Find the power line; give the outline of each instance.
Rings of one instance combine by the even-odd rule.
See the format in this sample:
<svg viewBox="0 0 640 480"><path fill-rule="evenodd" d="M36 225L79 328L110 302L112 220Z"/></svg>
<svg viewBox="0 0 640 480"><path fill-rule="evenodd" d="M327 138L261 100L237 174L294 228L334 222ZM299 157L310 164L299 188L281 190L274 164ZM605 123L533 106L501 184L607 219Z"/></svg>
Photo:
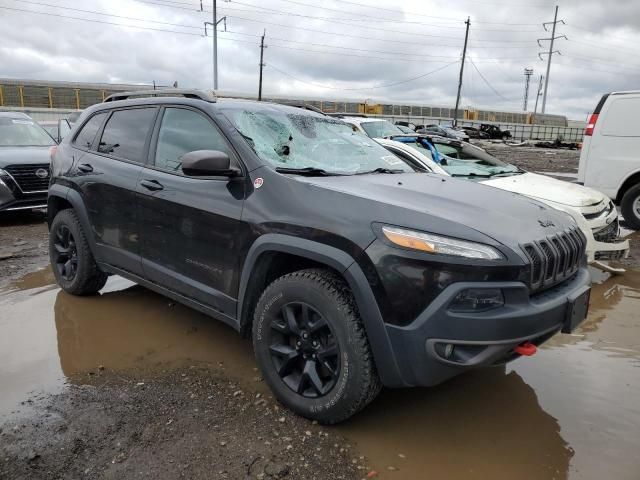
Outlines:
<svg viewBox="0 0 640 480"><path fill-rule="evenodd" d="M461 19L450 17L444 17L429 15L422 13L415 12L409 11L399 11L395 9L386 8L382 7L363 4L356 2L344 0L341 0L341 4L342 3L353 5L365 8L374 9L378 11L386 11L396 13L402 13L413 16L417 16L429 18L433 18L445 20L449 20L459 22ZM490 24L519 25L539 25L537 24L515 24L496 22L487 22L476 20L473 21L476 23Z"/></svg>
<svg viewBox="0 0 640 480"><path fill-rule="evenodd" d="M250 13L263 13L268 12L273 15L291 16L340 23L335 21L340 20L344 22L370 22L373 17L365 16L366 18L323 17L321 16L309 15L274 9L248 3L238 1L234 1L234 5L239 5L262 9L260 10L238 9L226 6L224 9ZM387 19L375 17L376 22L391 23L396 23L408 25L428 26L432 28L449 29L460 29L460 25L446 25L412 21ZM478 31L501 32L519 32L524 33L537 31L536 30L524 31L521 29L475 29ZM371 29L370 24L363 28ZM316 7L326 9L328 7ZM454 22L458 23L461 21L457 20Z"/></svg>
<svg viewBox="0 0 640 480"><path fill-rule="evenodd" d="M473 61L472 59L469 59L469 61L486 85L499 97L504 100L509 102L513 102L513 101L505 97L498 92L488 81L480 71L477 66Z"/></svg>
<svg viewBox="0 0 640 480"><path fill-rule="evenodd" d="M571 38L567 39L568 42L588 46L594 48L605 50L611 52L612 46L603 46L603 44L598 44L574 39L572 34ZM615 45L615 49L620 51L629 56L638 56L638 49L628 49Z"/></svg>
<svg viewBox="0 0 640 480"><path fill-rule="evenodd" d="M393 58L354 54L339 52L334 52L306 49L269 43L269 48L279 48L289 50L303 51L312 53L325 54L334 56L336 55L380 60L391 61L397 61L414 63L418 62L425 63L446 63L448 60L422 60L402 58ZM452 56L448 59L451 60Z"/></svg>
<svg viewBox="0 0 640 480"><path fill-rule="evenodd" d="M347 91L370 90L390 87L411 82L425 77L443 70L452 65L458 63L458 59L441 67L421 75L404 80L386 84L363 87L355 88L342 88L318 84L300 79L270 64L267 66L274 70L296 81L317 87L326 89Z"/></svg>
<svg viewBox="0 0 640 480"><path fill-rule="evenodd" d="M59 18L63 18L77 20L96 23L131 28L161 32L194 36L203 37L202 33L196 33L179 31L134 25L130 25L93 19L82 18L46 12L42 12L31 10L0 6L1 9L20 12L24 12L33 14L51 16Z"/></svg>
<svg viewBox="0 0 640 480"><path fill-rule="evenodd" d="M342 37L354 38L379 41L389 42L402 44L415 45L416 41L397 40L393 39L370 37L361 35L357 35L339 32L332 32L324 30L312 29L311 28L295 26L261 20L254 19L232 15L228 15L228 17L251 22L282 27L291 29L311 32ZM448 38L458 38L434 35L420 34L413 34L411 35L416 35L429 37ZM431 46L439 46L460 48L460 45L444 45L428 44ZM507 43L533 43L533 41L512 41ZM503 48L500 45L495 48ZM494 48L493 46L486 46L489 48ZM498 42L502 44L506 42Z"/></svg>
<svg viewBox="0 0 640 480"><path fill-rule="evenodd" d="M424 37L449 38L455 39L459 37L440 35L433 35L421 33L392 30L375 27L368 25L365 27L360 27L351 23L345 23L345 21L354 21L358 19L331 17L321 17L277 10L256 5L239 2L233 2L237 4L263 9L259 11L253 11L245 9L237 9L227 6L221 6L224 10L251 13L262 13L262 10L272 12L286 16L293 16L318 20L325 20L351 27L364 28L369 30ZM172 5L176 3L179 5L185 5L184 2L157 3L164 2L168 0L134 0L141 3L192 11L195 9L181 6ZM516 40L511 40L479 39L477 41L499 43L531 43L534 41ZM261 20L235 16L236 18L256 22L268 23ZM484 31L523 31L521 30L488 29ZM273 23L271 25L287 27L288 28L302 28ZM440 26L426 23L422 23L421 25L440 28ZM308 4L304 4L306 6L327 9L329 7L321 7ZM457 28L452 25L445 28ZM384 21L384 19L374 18L379 21ZM379 40L371 37L367 37L368 39ZM294 0L281 0L286 1L294 2ZM204 9L203 12L209 12L209 10ZM303 5L300 1L295 3ZM412 43L410 42L400 42L403 43ZM230 17L234 15L227 15Z"/></svg>
<svg viewBox="0 0 640 480"><path fill-rule="evenodd" d="M111 17L129 20L160 24L163 25L195 29L202 31L202 27L200 26L179 24L167 22L151 20L105 13L91 10L78 9L61 5L51 4L38 2L27 0L13 0L11 1L27 4L47 7L64 9L65 10L78 12L98 15Z"/></svg>
<svg viewBox="0 0 640 480"><path fill-rule="evenodd" d="M631 39L627 37L623 37L616 35L605 34L604 32L595 32L586 28L577 26L570 23L566 25L571 28L576 29L590 33L594 35L599 35L606 36L607 39L619 39L619 40L627 43L631 42L632 43L639 43L639 38Z"/></svg>
<svg viewBox="0 0 640 480"><path fill-rule="evenodd" d="M320 43L299 41L270 36L269 39L283 42L299 44L322 47L338 49L361 52L379 53L397 56L422 57L435 58L441 58L452 59L452 55L439 55L423 54L404 52L385 50L377 50L356 48L349 46L349 47ZM238 35L249 36L258 38L262 37L260 35L243 33L243 32L228 31L227 33L230 33ZM375 57L379 59L383 57ZM416 61L415 57L412 61Z"/></svg>
<svg viewBox="0 0 640 480"><path fill-rule="evenodd" d="M614 75L622 75L626 72L620 71L615 71L598 69L591 67L583 67L562 62L558 62L558 65L565 67L593 72L597 72L606 73Z"/></svg>
<svg viewBox="0 0 640 480"><path fill-rule="evenodd" d="M102 24L135 29L148 30L156 32L177 34L193 36L204 37L202 34L134 25L125 24L94 19L84 18L66 15L0 6L1 9L35 14L40 15L46 15L73 20ZM288 46L273 44L273 47L291 50L304 51L312 53L336 55L391 61L396 61L413 62L417 61L433 63L444 63L446 60L425 60L414 58L392 58L376 56L352 54L339 52L332 52ZM275 37L273 40L285 42L289 42L319 46L325 46L331 48L347 48L345 47L337 47L324 44L318 44L303 42L299 42ZM254 45L254 42L245 41L221 36L220 38L229 41ZM261 37L258 35L254 35L231 31L226 33L233 35L241 35L255 37ZM403 53L403 56L428 56L425 54L415 54ZM393 54L395 56L397 52L377 51L372 52ZM131 17L126 18L137 21L145 21L142 19ZM440 57L446 59L450 59L454 57L438 56L432 56L435 58ZM358 49L356 50L368 51L364 49Z"/></svg>

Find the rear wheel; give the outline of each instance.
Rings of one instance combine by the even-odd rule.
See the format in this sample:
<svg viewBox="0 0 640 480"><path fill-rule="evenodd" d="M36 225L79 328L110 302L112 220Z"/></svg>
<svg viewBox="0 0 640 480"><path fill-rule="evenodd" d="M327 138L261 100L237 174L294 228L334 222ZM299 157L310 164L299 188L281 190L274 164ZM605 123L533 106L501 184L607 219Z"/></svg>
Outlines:
<svg viewBox="0 0 640 480"><path fill-rule="evenodd" d="M66 292L77 295L88 295L98 292L106 283L107 275L98 268L90 249L80 223L75 212L71 209L66 209L58 212L51 225L49 235L49 252L52 269L57 282Z"/></svg>
<svg viewBox="0 0 640 480"><path fill-rule="evenodd" d="M302 416L324 423L335 423L345 420L366 406L379 392L381 387L365 332L352 295L344 281L334 273L319 268L295 272L281 277L268 286L256 306L253 329L253 340L256 359L264 377L280 402Z"/></svg>
<svg viewBox="0 0 640 480"><path fill-rule="evenodd" d="M636 230L640 230L640 184L638 184L628 190L623 197L621 203L621 211L627 225Z"/></svg>

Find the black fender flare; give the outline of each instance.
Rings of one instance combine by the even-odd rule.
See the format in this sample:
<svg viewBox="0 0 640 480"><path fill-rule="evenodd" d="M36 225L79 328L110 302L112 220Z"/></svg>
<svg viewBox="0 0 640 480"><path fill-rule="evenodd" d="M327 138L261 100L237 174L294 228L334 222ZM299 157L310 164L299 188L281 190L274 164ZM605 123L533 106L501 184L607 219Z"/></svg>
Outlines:
<svg viewBox="0 0 640 480"><path fill-rule="evenodd" d="M282 252L310 259L328 266L339 272L347 281L356 301L367 335L371 347L378 373L383 384L388 387L400 387L407 386L401 375L383 319L373 292L362 270L355 260L347 253L334 247L307 239L281 234L265 234L258 238L248 251L241 274L239 289L237 312L238 321L241 321L244 301L253 270L260 255L267 252Z"/></svg>
<svg viewBox="0 0 640 480"><path fill-rule="evenodd" d="M49 187L48 196L48 204L51 197L57 197L66 200L73 208L81 224L91 251L96 261L100 261L98 255L98 251L86 208L80 193L72 188L58 184L54 184Z"/></svg>

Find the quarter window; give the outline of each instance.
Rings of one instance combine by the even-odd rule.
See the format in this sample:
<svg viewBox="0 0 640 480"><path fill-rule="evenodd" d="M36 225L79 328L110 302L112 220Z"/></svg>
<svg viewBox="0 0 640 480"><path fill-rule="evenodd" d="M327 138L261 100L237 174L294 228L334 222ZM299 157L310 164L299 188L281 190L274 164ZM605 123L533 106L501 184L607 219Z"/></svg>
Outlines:
<svg viewBox="0 0 640 480"><path fill-rule="evenodd" d="M181 164L180 157L186 153L199 150L215 150L224 152L231 156L226 142L218 130L213 126L209 120L202 115L191 110L179 108L166 108L160 129L154 163L157 167L171 171L181 172Z"/></svg>
<svg viewBox="0 0 640 480"><path fill-rule="evenodd" d="M95 115L88 120L88 121L82 128L75 140L76 145L82 148L91 148L96 135L106 115L106 111Z"/></svg>
<svg viewBox="0 0 640 480"><path fill-rule="evenodd" d="M112 115L105 126L98 148L99 152L111 155L135 162L139 163L143 163L144 149L147 137L153 125L154 116L156 112L156 108L140 108L136 109L116 110Z"/></svg>

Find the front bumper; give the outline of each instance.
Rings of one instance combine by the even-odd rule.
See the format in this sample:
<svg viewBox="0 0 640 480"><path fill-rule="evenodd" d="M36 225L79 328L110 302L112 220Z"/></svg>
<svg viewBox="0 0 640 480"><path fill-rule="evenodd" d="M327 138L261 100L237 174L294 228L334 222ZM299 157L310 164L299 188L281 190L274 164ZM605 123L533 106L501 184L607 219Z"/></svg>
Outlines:
<svg viewBox="0 0 640 480"><path fill-rule="evenodd" d="M619 241L619 224L616 212L615 218L611 220L607 226L592 229L591 237L587 236L588 241L587 246L589 250L589 242L593 239L592 247L594 259L592 259L588 250L589 261L598 260L618 260L628 257L630 246L628 240Z"/></svg>
<svg viewBox="0 0 640 480"><path fill-rule="evenodd" d="M434 385L472 368L495 365L507 362L520 356L513 349L526 341L539 345L562 329L567 315L568 297L587 289L591 282L587 267L581 267L571 279L546 291L530 296L527 286L519 282L460 282L449 285L416 320L407 326L385 325L405 386L427 386ZM453 313L447 307L459 292L469 288L501 288L504 294L505 306L481 313ZM454 353L446 359L443 350L447 344L452 344Z"/></svg>
<svg viewBox="0 0 640 480"><path fill-rule="evenodd" d="M586 250L588 263L592 264L598 260L616 260L628 257L630 246L628 240L622 240L618 238L619 230L619 216L617 210L612 203L610 209L604 210L607 205L600 204L595 206L578 208L564 206L557 204L553 204L554 207L564 211L573 217L587 240Z"/></svg>
<svg viewBox="0 0 640 480"><path fill-rule="evenodd" d="M0 176L0 212L8 211L25 210L40 209L47 208L47 192L29 193L25 193L21 192L17 185L9 178Z"/></svg>

